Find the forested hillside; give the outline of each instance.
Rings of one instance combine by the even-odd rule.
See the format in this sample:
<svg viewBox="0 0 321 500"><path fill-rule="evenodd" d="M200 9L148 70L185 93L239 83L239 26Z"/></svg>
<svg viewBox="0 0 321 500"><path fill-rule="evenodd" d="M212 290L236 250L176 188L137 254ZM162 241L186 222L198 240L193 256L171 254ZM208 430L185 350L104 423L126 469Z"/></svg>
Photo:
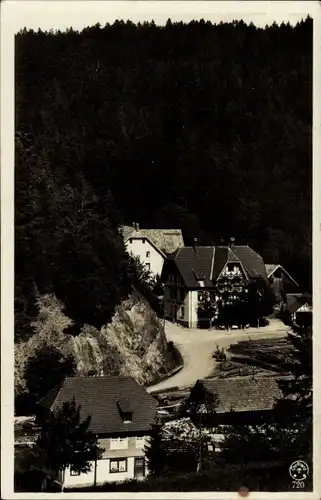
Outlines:
<svg viewBox="0 0 321 500"><path fill-rule="evenodd" d="M214 26L207 22L167 23L166 27L118 22L111 26L87 28L81 32L50 33L23 31L16 38L16 333L23 332L37 313L36 294L55 293L66 307L66 313L79 327L86 323L99 328L111 318L117 304L127 297L133 282L132 271L117 228L119 223L137 221L144 227L182 227L187 244L197 235L204 244L234 236L237 242L247 242L262 254L267 262L282 262L307 289L310 285L311 234L312 122L312 20L308 19L293 28L289 24L260 29L237 22Z"/></svg>

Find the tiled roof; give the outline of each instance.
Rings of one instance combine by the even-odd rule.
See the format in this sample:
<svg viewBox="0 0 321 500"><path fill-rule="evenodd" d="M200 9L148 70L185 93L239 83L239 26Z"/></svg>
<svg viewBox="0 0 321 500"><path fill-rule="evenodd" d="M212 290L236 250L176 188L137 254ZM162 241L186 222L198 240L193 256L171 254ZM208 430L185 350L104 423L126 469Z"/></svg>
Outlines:
<svg viewBox="0 0 321 500"><path fill-rule="evenodd" d="M214 249L214 247L197 247L197 252L191 247L185 247L180 249L179 249L175 256L175 261L187 287L198 287L198 280L204 281L204 286L211 286L212 283L210 279Z"/></svg>
<svg viewBox="0 0 321 500"><path fill-rule="evenodd" d="M207 391L213 394L217 394L219 398L219 407L216 409L217 413L226 413L232 410L237 412L248 411L260 411L273 409L276 399L282 397L282 393L278 386L276 379L271 377L264 377L253 379L253 377L246 378L242 377L233 379L232 378L222 379L208 379L199 381Z"/></svg>
<svg viewBox="0 0 321 500"><path fill-rule="evenodd" d="M71 401L75 398L76 406L81 405L81 418L84 419L90 414L92 418L89 429L95 433L100 434L120 434L130 432L148 431L155 421L157 408L157 403L155 399L147 393L144 387L140 386L133 378L124 376L86 377L67 377L64 382L48 395L41 399L39 404L48 408L54 411L61 407L63 403ZM132 422L128 423L123 422L118 402L126 407L125 412L129 407L132 414Z"/></svg>
<svg viewBox="0 0 321 500"><path fill-rule="evenodd" d="M239 259L242 263L246 270L248 274L251 278L256 278L260 277L267 278L266 271L264 263L263 258L249 246L233 246L233 252Z"/></svg>
<svg viewBox="0 0 321 500"><path fill-rule="evenodd" d="M121 229L124 241L126 241L135 230L134 227L130 226L122 226Z"/></svg>
<svg viewBox="0 0 321 500"><path fill-rule="evenodd" d="M265 267L262 257L248 246L234 246L231 248L227 246L214 246L210 247L200 246L194 247L184 247L178 250L173 258L182 277L187 288L199 288L198 279L201 275L204 276L204 287L212 287L212 281L217 279L227 262L240 262L242 265L248 277L253 278L261 277L265 279L267 278Z"/></svg>
<svg viewBox="0 0 321 500"><path fill-rule="evenodd" d="M142 229L136 230L135 228L127 226L123 226L122 230L123 232L124 241L128 240L130 237L135 238L147 238L161 251L166 254L170 254L179 248L184 247L184 242L181 229Z"/></svg>
<svg viewBox="0 0 321 500"><path fill-rule="evenodd" d="M273 272L280 266L277 264L265 264L266 271L268 278L272 273L273 275Z"/></svg>

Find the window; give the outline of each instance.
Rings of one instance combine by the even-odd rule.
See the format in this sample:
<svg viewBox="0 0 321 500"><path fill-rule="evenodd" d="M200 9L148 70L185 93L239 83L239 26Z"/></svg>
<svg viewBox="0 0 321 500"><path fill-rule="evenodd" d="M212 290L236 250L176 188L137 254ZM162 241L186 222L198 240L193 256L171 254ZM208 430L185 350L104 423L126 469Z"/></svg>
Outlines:
<svg viewBox="0 0 321 500"><path fill-rule="evenodd" d="M180 309L180 317L183 318L184 318L185 314L185 308L182 306Z"/></svg>
<svg viewBox="0 0 321 500"><path fill-rule="evenodd" d="M127 472L127 458L121 458L117 459L110 459L110 473L116 473Z"/></svg>
<svg viewBox="0 0 321 500"><path fill-rule="evenodd" d="M111 438L110 443L110 449L112 450L127 449L128 447L128 438Z"/></svg>
<svg viewBox="0 0 321 500"><path fill-rule="evenodd" d="M125 423L132 423L132 412L124 412L122 416L124 424Z"/></svg>
<svg viewBox="0 0 321 500"><path fill-rule="evenodd" d="M136 448L144 448L145 444L145 438L144 436L142 437L136 437Z"/></svg>
<svg viewBox="0 0 321 500"><path fill-rule="evenodd" d="M145 244L145 238L143 238L142 241L143 244Z"/></svg>
<svg viewBox="0 0 321 500"><path fill-rule="evenodd" d="M70 476L80 476L80 472L76 470L72 467L70 467Z"/></svg>
<svg viewBox="0 0 321 500"><path fill-rule="evenodd" d="M150 270L150 263L146 263L145 265L147 270Z"/></svg>
<svg viewBox="0 0 321 500"><path fill-rule="evenodd" d="M132 244L132 238L130 238L129 241L130 244Z"/></svg>
<svg viewBox="0 0 321 500"><path fill-rule="evenodd" d="M147 251L146 254L146 258L150 258L150 251Z"/></svg>

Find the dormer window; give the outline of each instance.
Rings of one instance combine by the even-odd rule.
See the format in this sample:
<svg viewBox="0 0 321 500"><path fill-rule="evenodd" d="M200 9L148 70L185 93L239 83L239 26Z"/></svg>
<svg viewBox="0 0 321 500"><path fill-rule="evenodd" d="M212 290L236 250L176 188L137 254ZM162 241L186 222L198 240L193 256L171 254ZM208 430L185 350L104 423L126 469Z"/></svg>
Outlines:
<svg viewBox="0 0 321 500"><path fill-rule="evenodd" d="M124 415L122 416L123 420L123 421L125 424L132 423L132 412L127 412L122 414Z"/></svg>
<svg viewBox="0 0 321 500"><path fill-rule="evenodd" d="M124 424L128 424L132 423L133 417L133 412L131 404L129 400L130 399L126 399L122 398L117 401L117 405L119 410L120 415Z"/></svg>

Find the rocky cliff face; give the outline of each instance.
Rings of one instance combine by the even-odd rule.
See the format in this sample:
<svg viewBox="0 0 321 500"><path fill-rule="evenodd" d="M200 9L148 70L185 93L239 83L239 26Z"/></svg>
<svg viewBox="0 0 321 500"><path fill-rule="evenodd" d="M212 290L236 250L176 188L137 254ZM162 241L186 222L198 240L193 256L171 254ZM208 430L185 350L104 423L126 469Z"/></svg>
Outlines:
<svg viewBox="0 0 321 500"><path fill-rule="evenodd" d="M174 367L174 363L171 355L168 351L166 339L163 328L158 318L145 299L138 295L133 295L119 306L111 322L99 330L89 326L84 327L79 336L73 338L73 347L78 365L78 371L83 374L87 374L92 370L101 375L117 374L132 376L141 384L149 384Z"/></svg>
<svg viewBox="0 0 321 500"><path fill-rule="evenodd" d="M24 369L28 358L34 355L37 348L49 345L56 347L64 354L73 354L76 361L79 374L87 375L91 372L101 375L126 375L134 377L140 384L151 384L176 366L172 355L168 350L165 334L161 323L145 299L136 292L119 305L111 322L99 330L89 325L85 325L76 337L72 336L63 332L73 322L63 314L63 307L54 296L44 296L39 299L40 311L39 317L35 325L36 334L28 341L15 346L15 378L16 394L24 391Z"/></svg>

